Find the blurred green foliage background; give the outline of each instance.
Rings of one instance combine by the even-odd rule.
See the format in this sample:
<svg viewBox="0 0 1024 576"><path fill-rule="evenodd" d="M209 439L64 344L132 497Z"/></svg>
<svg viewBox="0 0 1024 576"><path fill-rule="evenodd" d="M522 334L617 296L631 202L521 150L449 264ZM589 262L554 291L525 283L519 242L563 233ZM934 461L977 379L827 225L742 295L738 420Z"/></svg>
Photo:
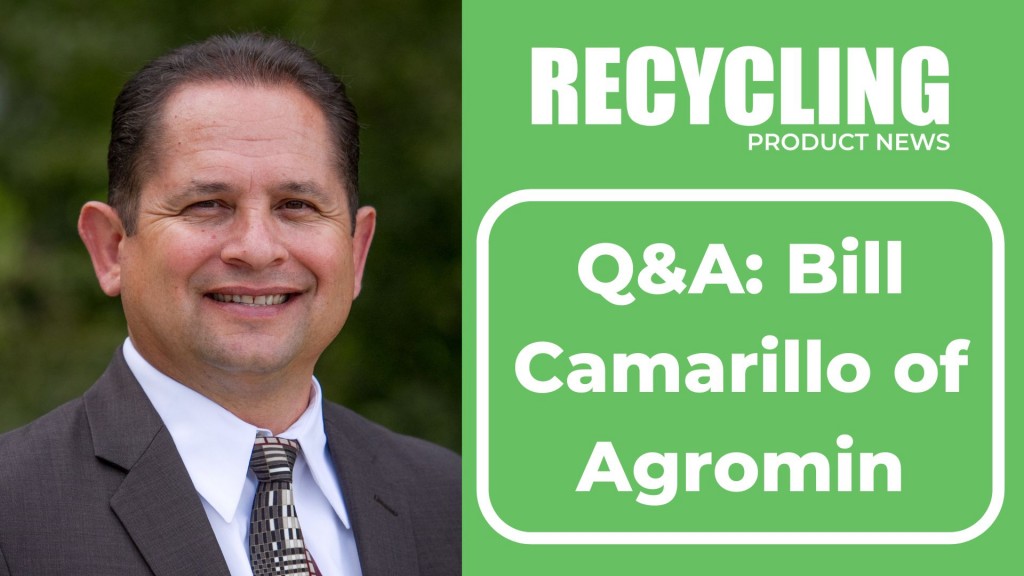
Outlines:
<svg viewBox="0 0 1024 576"><path fill-rule="evenodd" d="M378 228L362 293L342 334L323 356L316 371L328 397L396 430L459 449L460 286L459 251L460 183L460 3L446 0L298 1L244 0L220 1L0 0L0 431L16 427L83 393L101 372L126 335L120 302L101 293L75 228L79 208L86 200L106 198L106 153L113 100L124 81L147 61L171 48L215 34L258 30L292 39L309 48L347 83L362 125L361 200L379 209Z"/></svg>

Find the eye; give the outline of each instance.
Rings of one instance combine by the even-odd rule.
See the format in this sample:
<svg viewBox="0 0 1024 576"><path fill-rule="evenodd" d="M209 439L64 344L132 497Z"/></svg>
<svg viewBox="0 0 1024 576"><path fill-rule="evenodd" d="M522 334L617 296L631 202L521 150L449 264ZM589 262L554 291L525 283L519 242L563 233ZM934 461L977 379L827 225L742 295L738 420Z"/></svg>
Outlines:
<svg viewBox="0 0 1024 576"><path fill-rule="evenodd" d="M208 200L204 200L192 203L185 208L185 211L207 211L219 208L223 205L220 201L212 199Z"/></svg>
<svg viewBox="0 0 1024 576"><path fill-rule="evenodd" d="M294 211L309 210L314 208L308 202L293 199L282 202L280 206L285 210Z"/></svg>

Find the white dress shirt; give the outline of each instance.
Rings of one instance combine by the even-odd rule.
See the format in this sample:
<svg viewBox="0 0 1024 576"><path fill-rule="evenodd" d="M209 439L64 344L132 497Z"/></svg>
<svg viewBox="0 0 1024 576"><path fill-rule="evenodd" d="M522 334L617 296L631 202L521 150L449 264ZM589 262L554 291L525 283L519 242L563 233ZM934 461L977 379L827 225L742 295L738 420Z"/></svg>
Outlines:
<svg viewBox="0 0 1024 576"><path fill-rule="evenodd" d="M271 432L244 422L216 403L158 371L137 352L129 337L123 347L126 362L163 421L171 436L199 495L232 576L252 576L248 548L248 531L251 509L258 482L248 465L256 436L273 436ZM305 543L321 571L325 576L361 576L354 538L336 473L328 452L324 430L320 386L314 377L309 406L295 423L279 436L298 441L303 450L296 460L293 476L294 497Z"/></svg>

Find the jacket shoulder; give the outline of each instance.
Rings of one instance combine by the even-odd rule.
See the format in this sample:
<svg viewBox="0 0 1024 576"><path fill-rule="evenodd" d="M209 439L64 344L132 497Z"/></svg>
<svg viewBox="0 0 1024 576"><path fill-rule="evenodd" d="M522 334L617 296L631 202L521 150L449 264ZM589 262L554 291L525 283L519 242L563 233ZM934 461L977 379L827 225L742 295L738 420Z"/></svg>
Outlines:
<svg viewBox="0 0 1024 576"><path fill-rule="evenodd" d="M59 407L24 426L0 435L0 458L5 464L0 470L0 483L6 485L16 477L41 474L81 457L84 451L92 453L90 433L82 399L78 398Z"/></svg>
<svg viewBox="0 0 1024 576"><path fill-rule="evenodd" d="M389 469L393 472L403 472L451 482L461 485L461 457L449 449L421 439L397 433L360 415L345 407L331 402L324 402L325 424L329 430L340 430L347 441L366 450L377 465Z"/></svg>

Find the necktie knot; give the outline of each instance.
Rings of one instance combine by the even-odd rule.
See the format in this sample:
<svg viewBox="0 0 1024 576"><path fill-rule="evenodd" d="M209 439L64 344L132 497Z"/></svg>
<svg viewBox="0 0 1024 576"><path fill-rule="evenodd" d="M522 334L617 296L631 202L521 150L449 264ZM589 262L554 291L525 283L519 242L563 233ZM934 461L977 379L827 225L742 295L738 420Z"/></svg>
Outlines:
<svg viewBox="0 0 1024 576"><path fill-rule="evenodd" d="M294 464L300 448L296 441L277 437L256 437L250 461L250 466L260 483L273 482L282 482L291 483Z"/></svg>

